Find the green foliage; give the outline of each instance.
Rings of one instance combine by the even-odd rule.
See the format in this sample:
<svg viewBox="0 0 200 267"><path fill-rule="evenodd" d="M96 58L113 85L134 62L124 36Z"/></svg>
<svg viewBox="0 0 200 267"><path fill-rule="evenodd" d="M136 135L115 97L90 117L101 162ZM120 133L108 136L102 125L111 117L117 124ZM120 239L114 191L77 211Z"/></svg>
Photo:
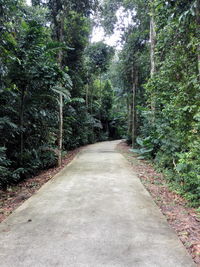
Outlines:
<svg viewBox="0 0 200 267"><path fill-rule="evenodd" d="M86 144L108 139L113 99L113 90L109 81L104 77L114 53L112 48L102 43L89 45L89 38L91 31L91 20L89 16L96 7L98 1L82 0L78 5L73 0L66 3L52 0L46 2L38 0L32 1L33 6L28 6L22 1L9 0L11 1L1 1L0 6L1 17L0 64L0 103L1 107L0 114L0 187L4 188L8 185L37 174L40 170L55 166L58 157L59 119L59 104L58 95L63 95L63 107L64 118L63 135L63 147L66 151ZM63 26L63 38L59 38L59 30ZM62 62L58 62L58 55L62 54ZM62 26L63 11L65 14Z"/></svg>
<svg viewBox="0 0 200 267"><path fill-rule="evenodd" d="M102 42L99 42L92 44L87 48L86 52L88 68L88 71L94 73L100 73L104 72L108 69L110 61L112 58L114 54L114 51L112 47L110 47L104 43Z"/></svg>
<svg viewBox="0 0 200 267"><path fill-rule="evenodd" d="M154 158L157 165L167 170L170 181L178 185L181 192L195 205L199 204L200 187L199 170L200 163L198 159L199 149L198 113L199 99L199 83L197 69L197 48L199 43L196 38L196 20L194 10L194 2L185 1L184 5L181 1L177 1L173 5L161 0L155 2L155 8L157 32L156 57L157 73L148 82L146 86L147 92L149 99L153 96L156 106L154 126L150 136L154 138ZM149 132L145 131L146 126L145 123L142 127L143 136L149 136Z"/></svg>
<svg viewBox="0 0 200 267"><path fill-rule="evenodd" d="M103 2L103 24L108 33L112 33L115 26L119 24L117 21L116 12L119 8L131 14L133 23L123 29L123 34L122 39L123 47L122 51L118 54L118 62L117 66L112 74L113 84L119 87L120 97L126 101L127 111L124 115L127 119L128 130L127 139L132 142L133 126L132 120L134 112L136 122L135 129L135 134L137 137L134 151L146 158L153 159L157 166L163 170L167 175L168 179L179 192L187 197L193 205L199 205L200 187L199 137L199 125L200 81L199 73L200 69L199 52L200 42L199 33L200 13L198 1L179 0L175 1L156 0L152 1L136 0L122 0L110 1L108 0ZM155 53L155 72L150 76L150 48L149 40L150 34L149 27L152 17L155 23L156 39L155 51L151 46ZM132 101L133 97L132 91L134 79L136 69L138 73L138 81L136 87L136 95L134 105Z"/></svg>
<svg viewBox="0 0 200 267"><path fill-rule="evenodd" d="M9 169L10 164L11 164L10 160L7 159L6 152L6 148L4 147L0 147L0 187L4 188L5 187L6 187L8 177L12 174L11 173Z"/></svg>
<svg viewBox="0 0 200 267"><path fill-rule="evenodd" d="M139 158L140 159L147 159L151 158L151 154L153 150L153 146L151 141L151 137L148 137L144 139L142 139L139 137L137 137L136 141L139 147L138 149L130 149L131 152L137 153L141 155Z"/></svg>

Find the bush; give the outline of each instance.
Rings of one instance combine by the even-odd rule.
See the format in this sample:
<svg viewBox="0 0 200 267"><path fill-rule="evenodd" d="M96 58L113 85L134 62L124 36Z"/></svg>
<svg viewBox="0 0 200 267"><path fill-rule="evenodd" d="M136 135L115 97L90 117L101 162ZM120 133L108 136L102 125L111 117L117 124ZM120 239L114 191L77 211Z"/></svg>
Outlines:
<svg viewBox="0 0 200 267"><path fill-rule="evenodd" d="M9 183L9 178L10 180L11 173L9 169L9 167L11 163L11 161L7 159L6 152L6 148L4 147L0 147L0 188L1 188L5 189L7 184Z"/></svg>

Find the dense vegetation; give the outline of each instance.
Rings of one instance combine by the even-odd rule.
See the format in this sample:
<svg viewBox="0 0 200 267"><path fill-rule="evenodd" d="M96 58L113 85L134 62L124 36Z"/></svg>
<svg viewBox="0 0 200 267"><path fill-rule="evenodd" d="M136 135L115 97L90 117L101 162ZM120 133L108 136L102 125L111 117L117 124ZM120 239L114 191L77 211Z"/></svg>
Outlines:
<svg viewBox="0 0 200 267"><path fill-rule="evenodd" d="M195 205L199 205L200 193L200 65L200 0L168 0L106 0L98 2L97 0L66 1L62 0L32 0L32 6L28 6L23 0L0 0L0 106L0 186L5 188L9 184L31 176L41 170L61 163L62 156L68 150L86 144L98 141L126 137L133 147L135 152L140 153L143 158L153 159L157 166L166 172L166 176L176 190L183 194ZM116 27L121 28L121 50L116 50L102 42L90 43L93 25L98 22L103 26L107 34L112 34ZM116 14L120 10L123 17L131 17L131 23L118 22Z"/></svg>
<svg viewBox="0 0 200 267"><path fill-rule="evenodd" d="M109 63L114 55L114 49L101 42L96 44L90 44L89 39L92 27L90 16L97 8L95 1L86 0L80 1L77 6L76 1L68 1L48 0L45 5L40 1L32 1L32 6L28 6L24 1L12 0L1 0L0 7L1 18L0 60L1 64L0 71L0 101L1 105L0 116L0 187L5 187L9 184L34 175L40 170L56 165L62 148L62 155L66 151L82 145L112 138L120 138L123 133L117 130L114 115L111 111L114 104L115 94L111 84L105 74L109 67ZM123 120L122 129L124 124Z"/></svg>
<svg viewBox="0 0 200 267"><path fill-rule="evenodd" d="M140 153L141 158L151 158L166 174L174 189L185 195L194 205L198 205L200 200L200 118L200 1L179 0L175 1L155 0L121 0L111 1L107 0L104 5L103 16L104 14L103 24L108 32L113 30L116 22L115 11L122 7L127 13L132 15L132 22L125 30L123 36L123 50L119 53L118 76L123 89L124 97L127 103L129 115L128 124L128 139L134 146L133 152Z"/></svg>

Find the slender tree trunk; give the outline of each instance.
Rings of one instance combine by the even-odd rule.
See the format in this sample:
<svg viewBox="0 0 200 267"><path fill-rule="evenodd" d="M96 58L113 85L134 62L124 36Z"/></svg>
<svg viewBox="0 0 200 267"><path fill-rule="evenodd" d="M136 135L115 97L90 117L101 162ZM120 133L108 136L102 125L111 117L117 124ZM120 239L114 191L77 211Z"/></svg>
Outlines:
<svg viewBox="0 0 200 267"><path fill-rule="evenodd" d="M59 96L59 137L58 144L59 148L58 159L58 166L61 166L62 164L62 154L63 138L63 97L61 93Z"/></svg>
<svg viewBox="0 0 200 267"><path fill-rule="evenodd" d="M136 141L136 92L138 81L138 70L134 70L134 68L132 68L132 135L131 133L132 139L132 145L134 148Z"/></svg>
<svg viewBox="0 0 200 267"><path fill-rule="evenodd" d="M133 112L132 99L132 91L130 97L129 95L128 104L128 137L131 142L132 139L132 116Z"/></svg>
<svg viewBox="0 0 200 267"><path fill-rule="evenodd" d="M58 145L58 166L61 166L62 164L62 155L63 139L63 97L61 93L59 95L59 128ZM59 51L58 58L58 62L60 66L61 70L62 68L62 51Z"/></svg>
<svg viewBox="0 0 200 267"><path fill-rule="evenodd" d="M53 19L54 29L54 38L56 42L63 43L64 41L64 28L65 16L66 18L68 13L69 7L69 1L55 0L51 0L51 14ZM61 93L60 93L58 97L59 101L59 124L58 129L59 127L58 140L58 166L61 166L62 162L62 156L63 136L63 97ZM58 52L57 61L60 68L61 69L63 69L63 53L62 49ZM62 84L59 85L62 86Z"/></svg>
<svg viewBox="0 0 200 267"><path fill-rule="evenodd" d="M150 25L150 54L151 70L150 68L151 78L152 78L156 72L155 59L155 54L156 38L155 21L154 13L154 9L153 4L154 0L151 1L152 6L151 8ZM152 92L151 99L151 107L153 118L153 123L155 119L155 97L153 93Z"/></svg>
<svg viewBox="0 0 200 267"><path fill-rule="evenodd" d="M101 71L99 76L100 84L100 108L102 105L102 80ZM101 107L100 110L99 118L101 121Z"/></svg>
<svg viewBox="0 0 200 267"><path fill-rule="evenodd" d="M200 0L197 0L196 10L196 14L197 28L197 40L200 40ZM198 69L199 81L200 79L200 45L198 45L197 50L197 59Z"/></svg>
<svg viewBox="0 0 200 267"><path fill-rule="evenodd" d="M135 145L136 136L135 135L135 126L136 122L135 117L135 98L136 88L135 83L133 83L132 92L133 90L132 95L132 110L133 108L132 113L132 136L131 134L132 138L132 147L136 146Z"/></svg>
<svg viewBox="0 0 200 267"><path fill-rule="evenodd" d="M100 94L99 99L100 103L99 114L99 120L101 124L101 119L102 115L101 117L102 102L102 82L101 71L99 74L100 88ZM99 128L99 138L101 134L101 128Z"/></svg>
<svg viewBox="0 0 200 267"><path fill-rule="evenodd" d="M61 166L62 164L62 157L63 139L63 96L60 92L59 97L59 127L58 146L58 166ZM57 30L58 34L58 41L61 43L63 43L64 39L64 21L66 13L66 9L65 5L62 11L61 10L60 16L59 26ZM63 52L61 49L58 54L58 63L61 70L63 67Z"/></svg>
<svg viewBox="0 0 200 267"><path fill-rule="evenodd" d="M89 85L87 82L86 87L86 95L85 99L86 103L86 108L88 112L89 100Z"/></svg>
<svg viewBox="0 0 200 267"><path fill-rule="evenodd" d="M24 143L24 135L23 131L24 123L24 103L25 95L25 91L26 90L22 89L21 94L20 112L20 164L22 164L23 159Z"/></svg>
<svg viewBox="0 0 200 267"><path fill-rule="evenodd" d="M150 45L151 45L150 49L150 53L151 69L151 76L152 78L156 71L155 64L155 52L156 38L155 25L154 16L152 13L150 21Z"/></svg>
<svg viewBox="0 0 200 267"><path fill-rule="evenodd" d="M93 98L94 100L93 91L93 87L92 85L90 92L90 113L93 118ZM92 138L93 138L92 142L96 141L95 140L94 125L92 122Z"/></svg>
<svg viewBox="0 0 200 267"><path fill-rule="evenodd" d="M88 75L89 77L88 72L87 70L87 78L86 91L85 95L86 94L85 96L86 106L87 112L89 109L89 80Z"/></svg>
<svg viewBox="0 0 200 267"><path fill-rule="evenodd" d="M131 108L129 96L127 96L127 124L128 128L127 130L128 138L130 136L131 122Z"/></svg>

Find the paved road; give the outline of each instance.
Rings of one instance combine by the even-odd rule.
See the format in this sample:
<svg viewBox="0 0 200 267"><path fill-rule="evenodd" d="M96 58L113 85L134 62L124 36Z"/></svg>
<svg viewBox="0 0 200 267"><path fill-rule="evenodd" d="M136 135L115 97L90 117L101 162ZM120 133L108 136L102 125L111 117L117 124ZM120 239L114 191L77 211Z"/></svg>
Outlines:
<svg viewBox="0 0 200 267"><path fill-rule="evenodd" d="M192 260L175 234L169 227L165 219L151 198L122 155L115 151L115 147L118 141L104 142L89 146L80 153L76 159L53 179L41 188L38 193L29 199L0 225L0 267L50 267L58 266L71 267L157 267L187 267L194 266Z"/></svg>

